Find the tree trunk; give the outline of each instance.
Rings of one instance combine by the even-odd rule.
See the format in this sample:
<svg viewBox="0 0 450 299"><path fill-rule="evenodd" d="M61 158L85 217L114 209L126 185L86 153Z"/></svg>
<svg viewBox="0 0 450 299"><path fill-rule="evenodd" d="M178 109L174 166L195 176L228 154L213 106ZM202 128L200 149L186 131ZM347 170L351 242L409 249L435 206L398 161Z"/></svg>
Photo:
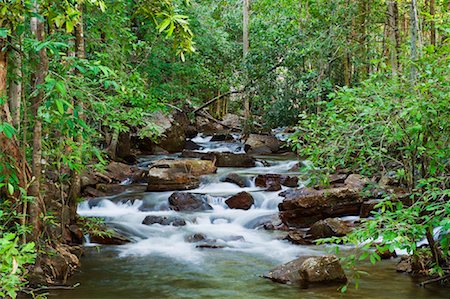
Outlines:
<svg viewBox="0 0 450 299"><path fill-rule="evenodd" d="M32 172L33 180L29 189L29 195L33 196L34 200L30 203L29 210L30 222L32 226L33 230L30 238L35 241L38 240L43 228L41 216L45 211L45 206L40 194L40 187L42 168L42 122L38 113L38 111L44 96L44 90L38 87L44 83L48 72L48 60L46 48L44 46L38 53L37 57L33 58L37 65L35 67L34 72L32 75L32 89L37 91L31 101L31 114L34 119L33 140L32 167ZM39 41L42 42L45 40L45 24L38 17L33 17L30 22L32 35ZM34 8L36 14L39 10L39 6L35 1Z"/></svg>
<svg viewBox="0 0 450 299"><path fill-rule="evenodd" d="M71 183L68 200L67 204L69 208L69 219L67 219L70 223L74 222L76 217L77 200L80 195L81 191L81 177L80 173L76 170L71 170ZM75 28L75 51L77 58L81 59L85 59L85 41L84 37L83 16L82 7L80 7L80 18ZM82 159L82 153L81 149L83 145L83 136L81 131L77 136L76 140L78 147L76 154L78 155L80 160ZM83 102L80 100L74 99L74 104L78 106L79 118L83 121L85 121L85 117L83 112L84 108ZM66 224L63 218L62 220L62 224Z"/></svg>
<svg viewBox="0 0 450 299"><path fill-rule="evenodd" d="M436 11L435 10L435 0L430 0L429 6L431 19L430 24L430 41L431 45L436 46L436 30L435 23L434 19Z"/></svg>
<svg viewBox="0 0 450 299"><path fill-rule="evenodd" d="M11 64L13 68L12 71L13 78L12 79L9 86L9 103L11 111L12 117L12 121L14 126L18 131L20 128L21 105L22 95L22 54L17 52L13 51L10 58L13 63Z"/></svg>
<svg viewBox="0 0 450 299"><path fill-rule="evenodd" d="M411 40L411 59L414 61L418 59L419 55L419 51L422 44L421 40L419 20L418 16L419 16L417 4L417 0L411 0L410 7L410 18L411 26L410 24ZM413 64L411 67L411 81L414 82L417 76L417 69Z"/></svg>
<svg viewBox="0 0 450 299"><path fill-rule="evenodd" d="M399 67L399 54L400 45L399 28L399 24L398 20L399 16L398 11L398 5L397 1L389 1L388 5L389 25L390 47L391 65L393 78L398 75Z"/></svg>
<svg viewBox="0 0 450 299"><path fill-rule="evenodd" d="M243 56L245 61L245 59L249 50L249 18L250 4L250 0L243 0ZM245 122L243 127L244 129L244 135L248 134L249 128L249 122L251 114L250 111L250 100L248 95L244 93L243 95L244 99L244 112Z"/></svg>

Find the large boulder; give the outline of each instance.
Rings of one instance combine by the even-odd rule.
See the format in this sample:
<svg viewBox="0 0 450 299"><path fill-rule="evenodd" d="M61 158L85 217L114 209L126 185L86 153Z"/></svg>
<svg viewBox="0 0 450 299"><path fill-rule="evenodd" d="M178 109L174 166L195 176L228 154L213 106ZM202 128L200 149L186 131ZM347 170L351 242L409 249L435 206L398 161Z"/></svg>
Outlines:
<svg viewBox="0 0 450 299"><path fill-rule="evenodd" d="M186 221L184 219L176 217L160 216L152 215L148 215L150 216L146 216L142 223L142 224L147 225L159 224L160 225L184 226L186 225Z"/></svg>
<svg viewBox="0 0 450 299"><path fill-rule="evenodd" d="M347 187L335 188L320 190L309 188L305 188L294 190L289 190L279 194L285 198L279 205L280 217L286 225L294 227L307 227L320 220L332 217L348 216L352 215L356 216L359 215L363 200L360 194L360 190Z"/></svg>
<svg viewBox="0 0 450 299"><path fill-rule="evenodd" d="M198 195L193 194L189 193L179 192L174 192L169 198L169 206L172 210L179 211L197 211L212 210L212 208L205 199Z"/></svg>
<svg viewBox="0 0 450 299"><path fill-rule="evenodd" d="M157 192L162 191L185 190L196 189L200 184L198 176L215 173L217 169L214 165L212 161L202 160L160 160L153 164L147 174L148 182L147 191L152 191Z"/></svg>
<svg viewBox="0 0 450 299"><path fill-rule="evenodd" d="M148 138L141 138L136 136L146 135L140 132L145 131L147 127L140 129L136 134L135 138L132 138L132 141L137 148L142 152L147 153L156 153L154 148L158 147L170 153L181 152L185 146L186 138L186 130L189 125L189 121L187 117L184 113L178 111L174 111L169 114L166 114L160 111L155 112L146 119L146 122L157 128L160 134L160 135L155 142Z"/></svg>
<svg viewBox="0 0 450 299"><path fill-rule="evenodd" d="M252 157L246 154L226 153L218 152L214 152L204 153L185 150L182 153L181 157L185 158L206 160L213 161L217 167L239 167L243 168L250 167L256 167L256 160Z"/></svg>
<svg viewBox="0 0 450 299"><path fill-rule="evenodd" d="M338 218L329 218L324 220L320 220L313 224L309 230L308 229L308 234L314 239L334 237L340 237L344 236L350 232L351 228L348 223Z"/></svg>
<svg viewBox="0 0 450 299"><path fill-rule="evenodd" d="M215 165L218 167L255 167L256 163L255 159L246 154L225 153L219 153L221 152L215 153L215 155L216 160Z"/></svg>
<svg viewBox="0 0 450 299"><path fill-rule="evenodd" d="M333 255L328 255L330 256L313 257L306 259L299 268L301 284L303 287L307 287L311 284L335 284L333 283L341 284L347 282L347 278L342 267L338 258Z"/></svg>
<svg viewBox="0 0 450 299"><path fill-rule="evenodd" d="M302 286L306 288L312 284L320 285L346 283L347 279L338 259L335 255L328 256L304 256L275 268L264 275L263 277L279 283Z"/></svg>
<svg viewBox="0 0 450 299"><path fill-rule="evenodd" d="M251 194L247 192L241 192L226 200L225 203L232 209L236 209L249 210L254 203L254 200Z"/></svg>
<svg viewBox="0 0 450 299"><path fill-rule="evenodd" d="M248 138L245 143L248 153L255 154L269 154L278 152L282 143L274 136L270 135L263 135L251 134Z"/></svg>

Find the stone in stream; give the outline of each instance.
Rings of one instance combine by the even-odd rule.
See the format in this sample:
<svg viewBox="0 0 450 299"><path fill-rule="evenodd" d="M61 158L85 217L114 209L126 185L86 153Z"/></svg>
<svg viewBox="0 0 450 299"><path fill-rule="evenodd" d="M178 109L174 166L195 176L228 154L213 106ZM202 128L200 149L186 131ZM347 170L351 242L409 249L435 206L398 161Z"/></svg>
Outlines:
<svg viewBox="0 0 450 299"><path fill-rule="evenodd" d="M201 149L201 146L196 143L195 142L191 140L187 140L185 144L185 145L184 149L189 150L197 150Z"/></svg>
<svg viewBox="0 0 450 299"><path fill-rule="evenodd" d="M266 187L277 186L276 188L272 187L270 191L277 191L281 189L281 185L278 189L279 184L288 187L297 187L298 185L298 177L289 176L285 175L277 174L261 174L263 175L258 175L255 179L255 185L258 187Z"/></svg>
<svg viewBox="0 0 450 299"><path fill-rule="evenodd" d="M248 153L255 154L269 154L276 153L279 151L281 143L275 136L269 135L263 135L251 134L248 138L245 143Z"/></svg>
<svg viewBox="0 0 450 299"><path fill-rule="evenodd" d="M307 237L306 232L297 230L292 230L290 231L289 231L287 236L283 239L287 240L292 243L298 245L312 245L314 244L312 240Z"/></svg>
<svg viewBox="0 0 450 299"><path fill-rule="evenodd" d="M189 193L179 192L174 192L169 198L169 205L170 209L177 211L199 211L212 210L212 208L201 196Z"/></svg>
<svg viewBox="0 0 450 299"><path fill-rule="evenodd" d="M148 184L147 191L152 191L156 192L161 191L188 190L197 188L200 184L198 176L215 173L217 169L214 165L212 161L202 160L160 160L153 164L146 175L148 178Z"/></svg>
<svg viewBox="0 0 450 299"><path fill-rule="evenodd" d="M186 221L184 219L176 217L158 216L152 215L148 215L150 216L146 216L142 223L142 224L149 225L157 224L164 225L170 225L178 227L179 226L184 226L186 225Z"/></svg>
<svg viewBox="0 0 450 299"><path fill-rule="evenodd" d="M224 182L232 183L242 188L247 187L248 187L247 181L246 178L243 177L235 173L230 173L223 179L223 183Z"/></svg>
<svg viewBox="0 0 450 299"><path fill-rule="evenodd" d="M352 230L348 223L338 218L326 218L328 219L316 221L307 232L313 239L327 238L332 237L341 237L347 235Z"/></svg>
<svg viewBox="0 0 450 299"><path fill-rule="evenodd" d="M208 240L207 239L207 236L205 234L199 233L195 233L197 234L190 235L185 238L185 241L189 243L195 243Z"/></svg>
<svg viewBox="0 0 450 299"><path fill-rule="evenodd" d="M236 209L249 210L254 203L254 200L251 194L247 192L241 192L231 197L225 201L229 208L234 209Z"/></svg>
<svg viewBox="0 0 450 299"><path fill-rule="evenodd" d="M201 152L187 151L185 149L182 153L181 157L186 158L197 158L197 159L213 161L216 167L236 167L247 168L256 166L256 160L252 157L246 154L227 153L219 152L199 153Z"/></svg>
<svg viewBox="0 0 450 299"><path fill-rule="evenodd" d="M104 231L106 232L100 234L95 232L91 232L90 235L90 242L105 245L123 245L129 243L130 241L128 238L115 231L108 230L110 231Z"/></svg>
<svg viewBox="0 0 450 299"><path fill-rule="evenodd" d="M233 141L234 141L234 137L230 134L214 134L211 139L210 141L213 142Z"/></svg>
<svg viewBox="0 0 450 299"><path fill-rule="evenodd" d="M346 186L319 190L307 188L288 190L279 194L285 198L279 205L280 217L285 224L292 227L307 227L320 220L332 217L349 216L358 216L360 213L361 206L364 201L360 193L367 182L356 175L350 175L346 181Z"/></svg>
<svg viewBox="0 0 450 299"><path fill-rule="evenodd" d="M337 257L333 255L327 256L304 256L275 268L262 276L276 282L286 284L297 285L306 288L312 285L316 285L320 286L332 284L339 284L347 282L347 278Z"/></svg>

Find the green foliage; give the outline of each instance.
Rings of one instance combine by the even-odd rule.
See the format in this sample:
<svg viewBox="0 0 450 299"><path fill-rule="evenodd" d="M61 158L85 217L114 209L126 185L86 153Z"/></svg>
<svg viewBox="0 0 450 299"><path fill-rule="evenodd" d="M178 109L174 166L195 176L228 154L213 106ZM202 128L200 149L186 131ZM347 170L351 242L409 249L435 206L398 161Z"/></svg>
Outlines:
<svg viewBox="0 0 450 299"><path fill-rule="evenodd" d="M34 263L36 257L35 248L35 244L31 242L24 245L23 246L19 245L19 239L14 233L2 233L0 239L0 297L7 297L16 298L19 289L26 285L26 265Z"/></svg>

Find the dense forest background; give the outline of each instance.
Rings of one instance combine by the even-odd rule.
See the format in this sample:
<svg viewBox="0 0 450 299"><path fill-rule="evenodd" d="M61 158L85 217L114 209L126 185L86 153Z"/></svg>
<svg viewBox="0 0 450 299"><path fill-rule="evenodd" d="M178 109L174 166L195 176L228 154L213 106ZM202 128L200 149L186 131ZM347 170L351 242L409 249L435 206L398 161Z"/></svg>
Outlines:
<svg viewBox="0 0 450 299"><path fill-rule="evenodd" d="M216 96L221 98L209 106L208 113L219 121L227 112L242 115L246 132L283 127L296 127L291 142L298 154L329 173L348 167L368 176L381 173L395 174L410 192L412 203L406 206L391 198L387 199L380 215L344 241L357 243L380 234L380 226L384 228L382 250L406 244L416 253L415 242L424 236L428 239L436 273L444 275L448 256L449 206L450 120L450 0L277 0L253 0L247 8L247 1L231 0L151 0L67 0L63 1L29 0L1 0L0 5L0 221L0 261L0 296L15 296L17 290L26 285L29 265L35 263L37 255L55 249L57 243L67 243L65 228L77 222L76 205L80 191L80 173L89 165L101 170L111 156L110 146L121 134L139 126L142 136L156 141L161 131L149 120L153 112L179 109L191 112ZM433 230L439 227L443 233L436 243L433 239ZM48 194L59 194L50 201Z"/></svg>

